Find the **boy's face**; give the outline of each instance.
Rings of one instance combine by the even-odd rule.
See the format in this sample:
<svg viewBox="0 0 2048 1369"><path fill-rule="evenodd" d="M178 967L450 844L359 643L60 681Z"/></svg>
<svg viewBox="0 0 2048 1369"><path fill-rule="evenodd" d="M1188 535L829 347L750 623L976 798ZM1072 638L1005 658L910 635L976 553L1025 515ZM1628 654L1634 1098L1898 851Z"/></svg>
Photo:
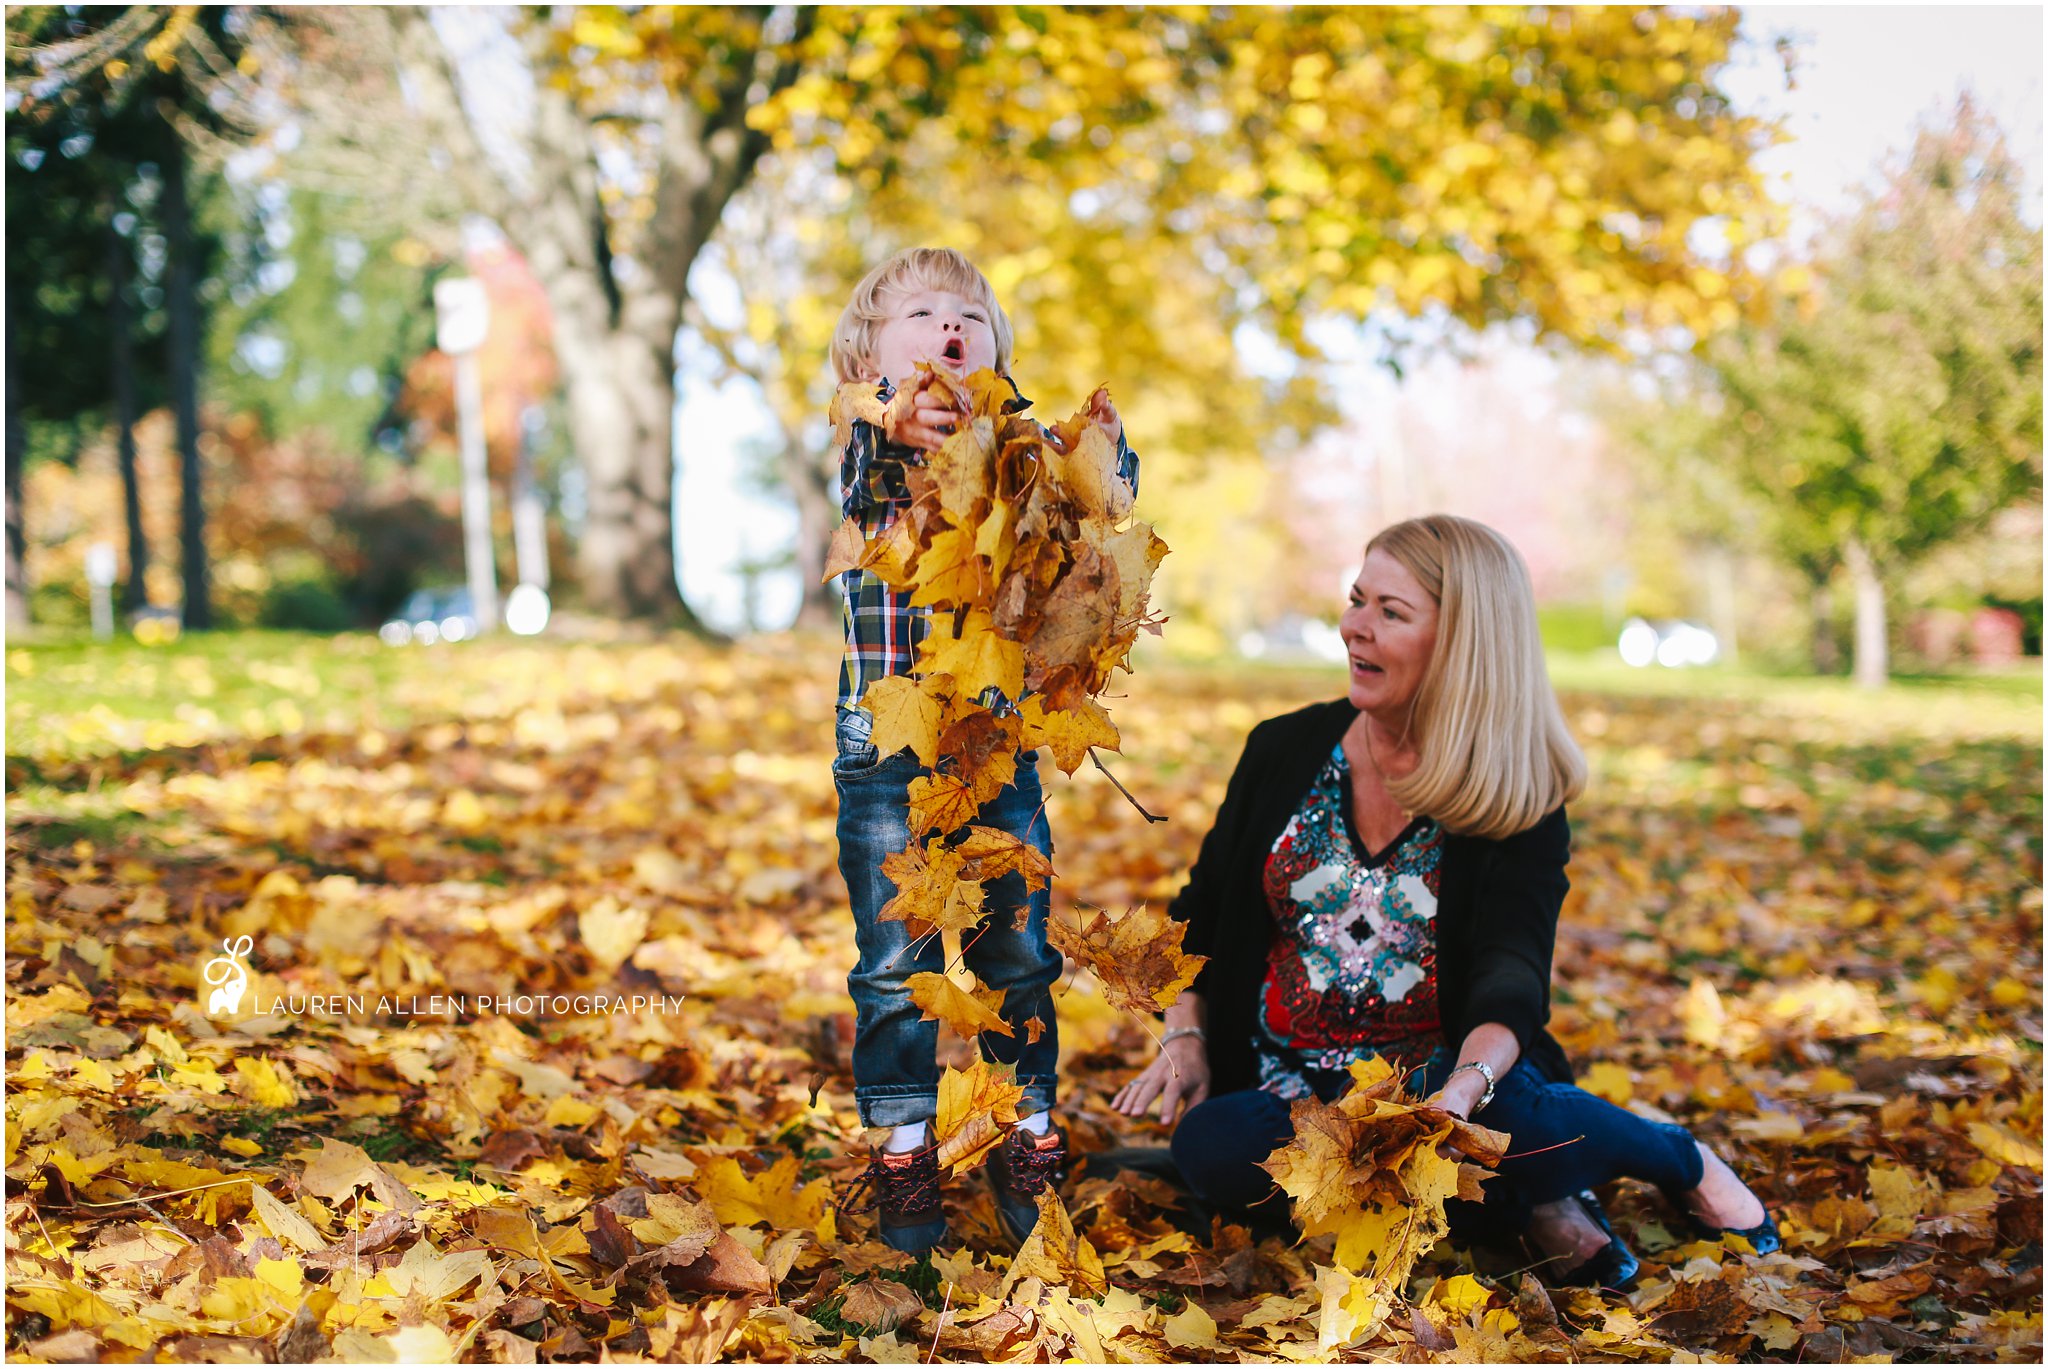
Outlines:
<svg viewBox="0 0 2048 1369"><path fill-rule="evenodd" d="M890 314L876 332L874 353L870 361L871 379L887 379L899 387L909 382L919 362L929 362L959 376L996 365L996 341L989 309L980 303L945 290L918 290L890 296Z"/></svg>

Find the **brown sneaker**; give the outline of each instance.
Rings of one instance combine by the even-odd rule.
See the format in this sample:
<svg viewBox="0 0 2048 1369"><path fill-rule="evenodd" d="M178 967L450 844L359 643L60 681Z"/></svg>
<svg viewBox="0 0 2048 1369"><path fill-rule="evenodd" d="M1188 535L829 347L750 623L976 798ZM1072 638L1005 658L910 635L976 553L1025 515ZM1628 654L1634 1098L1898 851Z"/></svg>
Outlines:
<svg viewBox="0 0 2048 1369"><path fill-rule="evenodd" d="M889 1247L920 1257L940 1245L949 1244L951 1235L941 1205L936 1145L901 1153L873 1152L869 1164L848 1191L849 1204L864 1196L867 1201L846 1210L857 1212L878 1212L878 1234Z"/></svg>
<svg viewBox="0 0 2048 1369"><path fill-rule="evenodd" d="M1041 1137L1017 1126L990 1155L985 1165L1004 1233L1017 1247L1022 1245L1038 1222L1038 1197L1050 1183L1056 1183L1067 1159L1066 1137L1061 1129L1054 1125Z"/></svg>

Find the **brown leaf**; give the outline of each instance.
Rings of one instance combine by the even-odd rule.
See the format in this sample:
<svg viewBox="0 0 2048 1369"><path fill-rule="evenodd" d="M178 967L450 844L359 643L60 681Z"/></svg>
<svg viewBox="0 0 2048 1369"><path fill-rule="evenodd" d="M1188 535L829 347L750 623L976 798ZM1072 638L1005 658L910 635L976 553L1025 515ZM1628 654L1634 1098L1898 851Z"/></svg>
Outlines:
<svg viewBox="0 0 2048 1369"><path fill-rule="evenodd" d="M303 1254L300 1261L309 1268L334 1270L360 1263L363 1258L390 1248L415 1230L414 1219L407 1213L389 1210L377 1214L359 1231L344 1236L325 1248Z"/></svg>
<svg viewBox="0 0 2048 1369"><path fill-rule="evenodd" d="M664 1277L670 1289L682 1291L773 1294L773 1282L766 1267L728 1232L720 1231L701 1257L686 1265L673 1265L664 1270Z"/></svg>
<svg viewBox="0 0 2048 1369"><path fill-rule="evenodd" d="M865 1281L848 1290L840 1314L847 1321L865 1326L873 1333L892 1331L906 1322L916 1319L926 1311L925 1305L914 1291L902 1284L890 1280L876 1278Z"/></svg>
<svg viewBox="0 0 2048 1369"><path fill-rule="evenodd" d="M1165 913L1142 906L1117 916L1101 910L1076 928L1055 917L1047 922L1047 936L1052 945L1094 974L1110 1007L1149 1015L1169 1007L1198 974L1208 958L1183 954L1180 949L1187 925L1168 918Z"/></svg>

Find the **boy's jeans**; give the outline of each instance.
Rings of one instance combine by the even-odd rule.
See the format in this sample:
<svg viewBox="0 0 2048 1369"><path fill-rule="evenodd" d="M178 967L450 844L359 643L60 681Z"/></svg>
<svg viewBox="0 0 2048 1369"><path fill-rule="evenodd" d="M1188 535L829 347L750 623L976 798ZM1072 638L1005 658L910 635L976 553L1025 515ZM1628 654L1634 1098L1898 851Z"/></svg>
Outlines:
<svg viewBox="0 0 2048 1369"><path fill-rule="evenodd" d="M908 786L924 770L908 750L884 759L869 742L873 722L864 711L841 710L836 725L839 865L849 890L858 946L858 962L847 982L857 1012L852 1064L857 1107L864 1126L879 1128L934 1120L937 1109L937 1021L923 1021L905 986L910 975L945 968L941 936L929 935L916 947L904 921L881 921L878 912L898 891L880 869L884 858L908 846ZM1015 926L1016 911L1026 900L1023 877L1013 872L986 885L984 923L962 935L965 962L984 986L1003 992L1002 1015L1016 1035L980 1034L985 1059L1015 1065L1024 1094L1018 1115L1049 1109L1054 1101L1059 1036L1050 990L1064 963L1046 941L1049 889L1029 894L1029 921L1021 933ZM1016 778L974 818L974 823L1018 834L1050 857L1051 845L1034 753L1019 755ZM1045 1028L1035 1043L1028 1041L1024 1024L1035 1016Z"/></svg>

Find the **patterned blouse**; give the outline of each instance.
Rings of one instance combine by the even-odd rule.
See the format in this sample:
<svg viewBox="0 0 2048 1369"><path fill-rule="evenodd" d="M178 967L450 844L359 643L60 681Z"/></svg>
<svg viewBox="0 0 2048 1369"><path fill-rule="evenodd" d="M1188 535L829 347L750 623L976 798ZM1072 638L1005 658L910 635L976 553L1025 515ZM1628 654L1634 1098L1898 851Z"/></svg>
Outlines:
<svg viewBox="0 0 2048 1369"><path fill-rule="evenodd" d="M1382 853L1367 852L1352 819L1350 767L1339 742L1264 864L1264 886L1276 927L1260 1002L1256 1047L1262 1088L1291 1099L1341 1088L1339 1076L1349 1062L1371 1052L1403 1069L1419 1065L1439 1042L1435 917L1440 886L1441 830L1432 820L1417 817Z"/></svg>

